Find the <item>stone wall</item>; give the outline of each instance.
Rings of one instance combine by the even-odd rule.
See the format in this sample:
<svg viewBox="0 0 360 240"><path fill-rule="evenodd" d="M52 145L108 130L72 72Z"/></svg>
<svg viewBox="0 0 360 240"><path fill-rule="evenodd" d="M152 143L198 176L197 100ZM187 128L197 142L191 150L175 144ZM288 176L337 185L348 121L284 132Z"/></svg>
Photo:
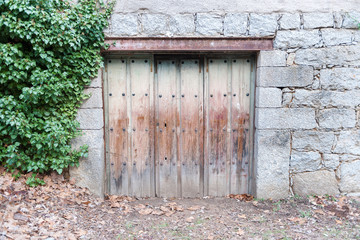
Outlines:
<svg viewBox="0 0 360 240"><path fill-rule="evenodd" d="M83 132L83 135L74 140L72 145L75 149L86 143L89 147L88 158L81 160L78 168L74 167L70 169L71 177L75 178L78 185L80 186L87 187L94 193L102 197L104 193L105 175L104 132L103 96L102 89L103 85L102 80L102 72L100 68L98 75L85 90L85 93L92 95L89 99L85 100L78 112L77 121L80 121L80 128Z"/></svg>
<svg viewBox="0 0 360 240"><path fill-rule="evenodd" d="M107 36L120 37L274 37L274 50L259 52L257 62L255 128L255 152L254 161L256 172L255 176L256 186L253 192L260 198L279 198L294 194L360 194L360 32L354 19L360 19L360 12L291 12L284 9L279 13L249 13L235 8L227 12L177 12L173 14L153 13L147 9L119 12L119 6L116 13L111 18L109 27L105 32ZM79 113L79 119L86 135L75 143L84 142L90 144L90 158L82 162L80 168L71 172L80 179L80 184L88 187L99 194L103 193L104 163L103 141L98 141L103 135L102 99L100 99L101 86L97 81L86 91L93 92L93 97L85 103ZM346 2L354 7L357 3Z"/></svg>
<svg viewBox="0 0 360 240"><path fill-rule="evenodd" d="M286 12L292 13L297 12L324 12L339 11L348 12L360 9L360 2L357 0L318 0L315 2L311 0L220 0L208 0L200 1L178 0L131 0L123 1L117 0L115 7L115 13L132 13L140 10L154 13L171 14L195 13L202 12L206 13L210 12L235 13L239 12L254 13L252 12L261 13Z"/></svg>
<svg viewBox="0 0 360 240"><path fill-rule="evenodd" d="M360 195L360 126L359 122L360 108L360 34L351 16L359 19L359 13L344 13L324 13L284 14L278 17L277 29L274 35L274 51L260 52L258 59L256 107L256 135L255 139L257 172L256 177L257 181L256 190L258 197L281 197L286 195L288 190L291 194L307 195L312 194L345 194Z"/></svg>

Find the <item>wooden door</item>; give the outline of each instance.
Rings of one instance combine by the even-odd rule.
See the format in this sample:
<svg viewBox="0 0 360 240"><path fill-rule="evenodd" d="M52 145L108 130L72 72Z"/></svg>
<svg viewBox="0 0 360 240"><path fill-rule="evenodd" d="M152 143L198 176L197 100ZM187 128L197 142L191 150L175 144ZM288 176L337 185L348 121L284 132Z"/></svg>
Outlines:
<svg viewBox="0 0 360 240"><path fill-rule="evenodd" d="M236 194L248 192L248 179L250 151L250 92L251 64L249 59L231 58L210 58L206 60L205 95L205 144L204 153L205 159L204 176L205 174L204 194L212 196L225 196L231 193Z"/></svg>
<svg viewBox="0 0 360 240"><path fill-rule="evenodd" d="M231 133L230 154L230 189L229 193L236 194L248 193L249 164L250 158L250 135L251 131L250 126L250 110L251 88L250 84L251 72L251 64L249 59L232 59L231 62L231 118L230 129Z"/></svg>
<svg viewBox="0 0 360 240"><path fill-rule="evenodd" d="M122 59L110 59L107 64L108 77L106 93L108 97L107 147L109 163L109 193L144 197L148 196L169 197L197 197L205 195L216 196L225 196L231 193L236 194L248 192L248 184L251 141L250 103L251 91L251 61L245 58L195 58L167 57L152 61L153 57L136 58L129 57Z"/></svg>
<svg viewBox="0 0 360 240"><path fill-rule="evenodd" d="M153 96L152 92L153 82L152 62L150 58L129 58L125 59L115 59L109 60L107 64L108 76L108 82L107 86L108 100L108 154L110 165L110 184L109 190L111 194L126 195L144 197L155 195L154 176L154 166L153 115L154 113L152 101Z"/></svg>
<svg viewBox="0 0 360 240"><path fill-rule="evenodd" d="M179 64L180 68L180 79L181 97L180 106L181 110L180 115L180 122L181 128L180 134L181 143L180 141L181 176L181 181L182 197L197 197L203 195L203 71L199 59L192 59L190 60L180 60Z"/></svg>
<svg viewBox="0 0 360 240"><path fill-rule="evenodd" d="M169 60L157 60L156 89L156 105L155 109L156 123L155 152L157 196L166 197L193 197L202 195L202 177L203 127L203 79L202 70L199 59L169 59Z"/></svg>
<svg viewBox="0 0 360 240"><path fill-rule="evenodd" d="M155 96L156 105L155 109L156 123L155 147L156 181L156 195L163 197L176 196L180 196L178 166L180 159L179 160L178 137L179 139L178 131L179 125L178 100L177 71L176 62L173 60L163 60L161 61L157 61L157 72Z"/></svg>

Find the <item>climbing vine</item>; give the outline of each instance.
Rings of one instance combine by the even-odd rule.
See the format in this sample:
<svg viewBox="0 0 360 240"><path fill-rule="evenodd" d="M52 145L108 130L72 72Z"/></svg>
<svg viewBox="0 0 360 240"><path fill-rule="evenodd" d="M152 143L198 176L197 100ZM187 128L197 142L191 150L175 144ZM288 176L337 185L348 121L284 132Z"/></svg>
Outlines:
<svg viewBox="0 0 360 240"><path fill-rule="evenodd" d="M18 170L19 173L44 173L54 170L60 173L67 167L77 165L80 158L87 155L87 145L77 149L72 149L69 141L80 134L79 124L76 120L77 109L87 96L83 93L84 87L90 83L91 79L96 76L98 69L102 63L102 58L99 53L101 48L105 46L103 30L108 24L107 20L111 14L113 3L107 5L96 0L80 0L75 4L65 0L0 0L0 164L10 171Z"/></svg>

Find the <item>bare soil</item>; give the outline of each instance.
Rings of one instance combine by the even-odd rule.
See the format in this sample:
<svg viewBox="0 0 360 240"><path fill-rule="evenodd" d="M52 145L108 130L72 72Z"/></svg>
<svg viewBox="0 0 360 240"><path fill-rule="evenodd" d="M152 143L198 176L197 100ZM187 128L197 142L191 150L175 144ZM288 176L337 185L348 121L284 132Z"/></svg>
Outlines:
<svg viewBox="0 0 360 240"><path fill-rule="evenodd" d="M143 199L138 199L127 197L109 196L104 200L93 195L85 188L76 187L71 180L66 180L60 175L53 174L44 178L46 185L33 188L26 186L24 177L15 182L10 173L5 173L0 167L0 240L15 239L131 239L360 239L360 197L332 196L291 197L287 199L277 200L254 199L250 196L244 195L235 195L225 198L179 199L163 199L159 198Z"/></svg>

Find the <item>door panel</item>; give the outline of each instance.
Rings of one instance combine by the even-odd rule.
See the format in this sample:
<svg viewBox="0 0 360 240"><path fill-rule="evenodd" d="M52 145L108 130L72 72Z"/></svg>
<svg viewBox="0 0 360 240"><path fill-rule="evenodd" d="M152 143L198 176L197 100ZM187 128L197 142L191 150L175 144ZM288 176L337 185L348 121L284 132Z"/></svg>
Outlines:
<svg viewBox="0 0 360 240"><path fill-rule="evenodd" d="M150 90L150 83L152 79L150 68L150 59L130 59L130 71L129 69L131 89L130 95L131 101L131 121L131 156L132 160L131 169L131 185L132 195L137 195L141 197L151 196L151 190L153 187L150 180L151 176L150 169L152 156L151 153L152 142L150 138L150 132L152 128L150 125L150 118L152 109L150 109L150 98L149 94Z"/></svg>
<svg viewBox="0 0 360 240"><path fill-rule="evenodd" d="M156 100L156 148L155 150L156 154L157 196L165 197L178 196L180 195L178 188L178 166L177 145L178 143L177 138L178 114L177 101L178 97L177 84L177 71L176 62L173 60L157 61L157 73Z"/></svg>
<svg viewBox="0 0 360 240"><path fill-rule="evenodd" d="M108 103L108 123L109 129L108 133L110 165L110 191L112 194L125 195L135 195L141 197L154 196L153 165L153 141L151 137L153 129L151 120L153 110L151 105L150 96L151 96L150 89L153 77L151 70L151 63L150 59L113 59L108 62L108 90L109 94Z"/></svg>
<svg viewBox="0 0 360 240"><path fill-rule="evenodd" d="M109 119L109 143L110 181L110 192L114 194L122 194L129 195L128 187L129 181L128 165L129 157L129 147L128 134L129 120L127 112L127 88L128 88L126 71L127 65L126 60L113 59L108 62L108 99L109 105L108 109Z"/></svg>
<svg viewBox="0 0 360 240"><path fill-rule="evenodd" d="M229 115L228 79L228 64L227 60L221 59L210 59L208 66L208 105L207 124L206 128L208 144L207 147L209 164L208 175L208 194L212 196L226 196L228 189L227 185L228 179L228 170L227 166L228 152L228 135L227 128Z"/></svg>
<svg viewBox="0 0 360 240"><path fill-rule="evenodd" d="M248 173L249 151L250 123L250 75L251 63L246 59L232 59L232 104L231 109L232 113L231 124L231 180L230 193L236 194L241 193L246 193L248 184Z"/></svg>
<svg viewBox="0 0 360 240"><path fill-rule="evenodd" d="M181 112L180 116L181 128L181 175L182 197L193 197L202 195L202 186L201 182L202 173L201 173L203 145L203 75L199 59L193 60L180 60L181 92Z"/></svg>

